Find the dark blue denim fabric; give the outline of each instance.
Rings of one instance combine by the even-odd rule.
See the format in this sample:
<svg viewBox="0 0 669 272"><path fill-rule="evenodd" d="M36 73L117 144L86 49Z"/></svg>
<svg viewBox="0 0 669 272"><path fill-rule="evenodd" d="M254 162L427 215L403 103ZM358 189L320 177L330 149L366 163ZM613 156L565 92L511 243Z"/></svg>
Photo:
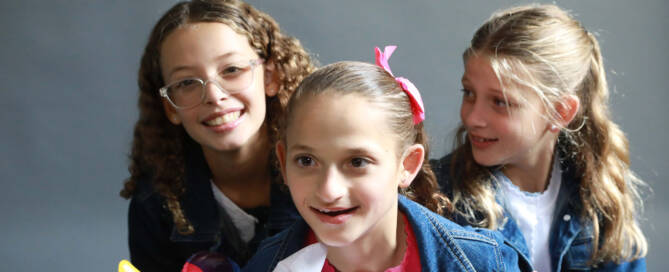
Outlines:
<svg viewBox="0 0 669 272"><path fill-rule="evenodd" d="M131 262L142 272L161 271L180 271L187 259L196 252L205 251L219 252L228 256L233 256L235 252L230 252L231 247L230 242L223 238L222 229L226 223L212 192L210 181L210 172L202 155L197 153L186 156L186 190L179 200L185 215L194 227L194 233L185 235L178 232L173 222L171 214L167 208L164 197L157 192L148 178L137 183L137 187L130 203L128 216L129 240L129 246ZM263 239L279 232L289 226L296 220L300 219L299 214L293 204L289 193L277 184L273 184L271 192L271 204L265 224L258 229L253 241L257 240L256 245ZM247 260L233 260L243 264Z"/></svg>
<svg viewBox="0 0 669 272"><path fill-rule="evenodd" d="M406 216L415 234L421 261L422 271L520 271L518 267L518 253L503 241L504 239L500 233L491 231L460 226L447 219L400 195L399 200L399 208ZM256 254L242 271L272 271L277 263L304 247L305 241L309 228L305 221L301 220L296 222L289 228L273 237L267 239L260 245Z"/></svg>
<svg viewBox="0 0 669 272"><path fill-rule="evenodd" d="M646 262L644 258L618 264L613 262L602 263L594 265L589 264L592 251L592 223L582 221L581 212L580 196L578 190L580 181L575 172L575 168L566 160L561 160L562 183L558 197L549 239L549 245L553 271L646 271ZM507 242L521 254L521 259L529 263L529 251L524 238L514 219L509 215L506 208L504 212L505 222L498 230L504 235ZM437 177L441 188L444 193L451 197L450 180L458 177L459 173L451 174L451 156L447 155L441 159L429 161ZM457 216L454 221L460 224L467 225L467 221ZM459 166L453 169L464 169Z"/></svg>

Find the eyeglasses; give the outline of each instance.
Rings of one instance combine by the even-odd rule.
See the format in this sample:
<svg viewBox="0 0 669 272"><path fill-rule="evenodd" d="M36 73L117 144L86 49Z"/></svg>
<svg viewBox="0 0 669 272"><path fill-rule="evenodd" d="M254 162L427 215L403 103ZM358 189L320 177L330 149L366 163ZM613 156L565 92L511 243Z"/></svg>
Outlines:
<svg viewBox="0 0 669 272"><path fill-rule="evenodd" d="M159 89L160 96L166 98L176 109L185 109L197 106L204 102L206 95L206 85L213 82L220 90L229 95L242 92L250 88L254 79L254 75L253 71L255 67L263 63L263 59L254 59L256 60L245 61L228 64L224 67L219 74L219 80L210 79L206 81L200 78L185 78L169 84Z"/></svg>

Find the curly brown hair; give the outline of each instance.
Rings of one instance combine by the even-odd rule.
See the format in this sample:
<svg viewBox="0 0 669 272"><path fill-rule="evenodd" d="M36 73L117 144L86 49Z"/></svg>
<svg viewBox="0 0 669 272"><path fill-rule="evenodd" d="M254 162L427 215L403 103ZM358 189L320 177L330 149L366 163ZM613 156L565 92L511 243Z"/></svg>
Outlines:
<svg viewBox="0 0 669 272"><path fill-rule="evenodd" d="M368 99L382 110L386 112L389 125L398 141L398 150L404 150L412 144L422 144L425 150L423 165L409 187L398 191L410 199L437 213L441 214L445 208L450 206L449 200L440 192L436 177L429 164L429 156L428 137L422 122L414 125L413 115L409 98L392 75L379 66L361 62L343 61L324 66L310 75L301 83L288 103L285 120L282 124L283 137L285 137L285 129L290 123L294 115L291 114L300 103L309 97L326 94L344 95L353 93Z"/></svg>
<svg viewBox="0 0 669 272"><path fill-rule="evenodd" d="M126 179L120 195L128 200L133 194L138 182L146 182L150 180L156 191L165 198L177 229L184 234L192 233L194 229L183 213L179 200L185 189L185 166L184 155L188 148L193 148L193 141L181 126L175 126L170 123L164 112L163 103L158 91L165 83L160 70L160 47L165 38L176 29L187 24L203 22L219 22L225 24L241 35L247 37L250 45L265 62L274 65L273 75L278 85L277 95L266 99L267 109L265 119L272 148L278 136L278 119L284 114L285 106L291 94L304 77L315 69L311 56L307 53L298 40L282 33L276 21L268 15L241 1L235 0L196 0L178 3L165 13L153 28L143 54L138 75L140 116L135 126L129 167L130 177ZM276 166L275 157L270 149L270 167Z"/></svg>

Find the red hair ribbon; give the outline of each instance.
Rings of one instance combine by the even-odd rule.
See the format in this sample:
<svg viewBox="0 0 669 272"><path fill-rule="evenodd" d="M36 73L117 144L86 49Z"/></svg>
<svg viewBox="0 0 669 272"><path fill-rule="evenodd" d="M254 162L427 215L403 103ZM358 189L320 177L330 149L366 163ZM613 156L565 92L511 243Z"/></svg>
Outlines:
<svg viewBox="0 0 669 272"><path fill-rule="evenodd" d="M410 101L414 124L418 124L425 120L424 105L420 94L418 90L408 79L401 77L394 77L394 76L389 66L388 61L390 57L397 47L398 46L390 45L384 48L384 51L381 51L377 46L375 49L376 64L384 69L391 75L392 75L404 91L408 96Z"/></svg>

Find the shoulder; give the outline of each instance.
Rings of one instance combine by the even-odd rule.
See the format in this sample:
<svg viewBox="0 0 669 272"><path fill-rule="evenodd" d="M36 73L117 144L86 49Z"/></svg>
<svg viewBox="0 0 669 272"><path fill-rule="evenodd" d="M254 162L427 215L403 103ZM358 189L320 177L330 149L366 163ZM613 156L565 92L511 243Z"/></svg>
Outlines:
<svg viewBox="0 0 669 272"><path fill-rule="evenodd" d="M432 169L439 178L440 174L445 174L447 177L450 173L450 171L452 160L452 153L444 156L438 159L430 159L429 162Z"/></svg>
<svg viewBox="0 0 669 272"><path fill-rule="evenodd" d="M432 169L436 177L441 190L445 194L450 197L452 197L452 183L455 177L454 176L455 173L452 173L453 163L453 152L438 159L431 159L429 162Z"/></svg>
<svg viewBox="0 0 669 272"><path fill-rule="evenodd" d="M306 235L309 228L304 220L298 220L289 227L275 235L264 239L258 247L255 254L243 269L243 271L272 271L280 261L291 255L301 249L304 245Z"/></svg>
<svg viewBox="0 0 669 272"><path fill-rule="evenodd" d="M134 211L138 211L140 210L154 214L163 209L165 201L163 196L156 191L150 179L145 179L137 181L135 190L131 198L129 208L131 213Z"/></svg>
<svg viewBox="0 0 669 272"><path fill-rule="evenodd" d="M645 257L630 261L626 261L621 263L611 262L604 263L597 266L597 271L645 271L647 270Z"/></svg>
<svg viewBox="0 0 669 272"><path fill-rule="evenodd" d="M128 230L131 254L136 252L139 247L145 247L148 242L154 240L166 241L171 233L173 225L171 214L167 208L164 197L154 190L149 181L138 182L136 190L131 199L128 208Z"/></svg>
<svg viewBox="0 0 669 272"><path fill-rule="evenodd" d="M400 200L402 210L407 216L412 221L420 228L431 228L445 239L461 240L465 242L482 243L492 246L500 246L500 240L503 244L503 238L499 235L495 235L495 232L482 229L473 228L469 226L462 226L440 215L433 212L417 203L412 201L405 197L401 197Z"/></svg>
<svg viewBox="0 0 669 272"><path fill-rule="evenodd" d="M503 236L499 232L459 225L404 197L400 197L400 208L406 215L410 222L424 256L429 260L436 260L431 264L440 267L444 265L451 267L455 265L461 269L479 271L518 271L518 253L506 244Z"/></svg>

